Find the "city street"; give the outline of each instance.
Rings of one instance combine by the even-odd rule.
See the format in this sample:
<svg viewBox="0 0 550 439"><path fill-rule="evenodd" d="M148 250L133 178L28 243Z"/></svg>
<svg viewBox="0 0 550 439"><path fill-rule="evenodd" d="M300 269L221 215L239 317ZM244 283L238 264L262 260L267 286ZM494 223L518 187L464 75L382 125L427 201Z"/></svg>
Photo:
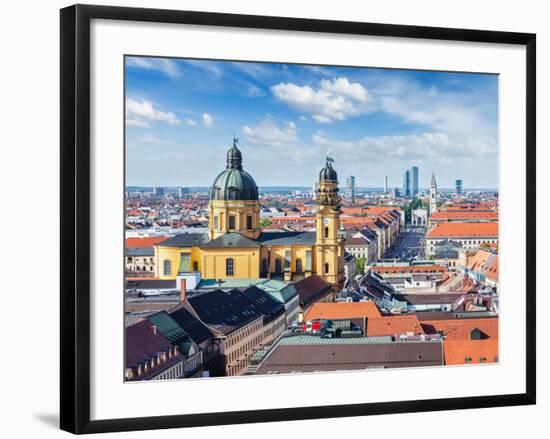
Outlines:
<svg viewBox="0 0 550 439"><path fill-rule="evenodd" d="M411 259L422 259L424 256L424 246L425 228L421 226L406 226L403 231L397 242L390 248L386 254L386 259L395 258L408 260Z"/></svg>

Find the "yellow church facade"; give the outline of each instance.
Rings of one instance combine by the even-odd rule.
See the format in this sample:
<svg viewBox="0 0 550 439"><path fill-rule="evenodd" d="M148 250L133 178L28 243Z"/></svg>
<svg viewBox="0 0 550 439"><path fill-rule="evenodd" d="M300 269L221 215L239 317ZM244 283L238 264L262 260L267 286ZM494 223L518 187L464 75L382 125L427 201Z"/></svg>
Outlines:
<svg viewBox="0 0 550 439"><path fill-rule="evenodd" d="M337 177L329 158L325 167L320 171L317 195L317 207L316 230L308 232L263 232L260 226L260 206L257 186L254 180L242 167L242 155L235 142L227 154L227 168L216 177L210 191L209 212L209 233L183 233L168 239L155 247L156 276L161 279L174 279L181 273L199 272L203 279L243 279L276 278L288 281L295 281L316 273L334 286L334 290L342 287L344 280L344 252L343 239L339 236L340 226L340 202Z"/></svg>

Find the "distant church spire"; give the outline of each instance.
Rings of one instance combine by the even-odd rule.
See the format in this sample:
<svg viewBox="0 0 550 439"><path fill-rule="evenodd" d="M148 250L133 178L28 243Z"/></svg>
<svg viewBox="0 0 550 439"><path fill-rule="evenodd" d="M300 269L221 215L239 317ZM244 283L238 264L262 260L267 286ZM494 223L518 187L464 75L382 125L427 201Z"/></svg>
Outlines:
<svg viewBox="0 0 550 439"><path fill-rule="evenodd" d="M435 173L432 173L432 175L429 192L429 198L430 214L431 214L437 211L437 186L435 177Z"/></svg>

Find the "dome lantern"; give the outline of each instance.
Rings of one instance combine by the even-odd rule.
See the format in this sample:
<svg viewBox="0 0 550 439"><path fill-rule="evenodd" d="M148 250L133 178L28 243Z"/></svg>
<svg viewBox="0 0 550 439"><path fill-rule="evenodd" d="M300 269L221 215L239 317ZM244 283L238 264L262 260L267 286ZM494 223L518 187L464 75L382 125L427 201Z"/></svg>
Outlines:
<svg viewBox="0 0 550 439"><path fill-rule="evenodd" d="M327 156L326 160L326 164L324 168L322 168L319 174L319 181L320 183L325 182L337 182L337 179L338 180L336 171L333 169L332 165L333 159Z"/></svg>

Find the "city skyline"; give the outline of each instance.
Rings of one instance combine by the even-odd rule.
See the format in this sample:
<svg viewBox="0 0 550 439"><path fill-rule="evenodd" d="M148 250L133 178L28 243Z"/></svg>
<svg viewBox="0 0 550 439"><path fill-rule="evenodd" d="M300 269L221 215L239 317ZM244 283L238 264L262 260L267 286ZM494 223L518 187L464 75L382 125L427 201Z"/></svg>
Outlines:
<svg viewBox="0 0 550 439"><path fill-rule="evenodd" d="M234 135L240 139L239 147L243 152L244 168L257 176L258 187L280 186L283 181L289 186L311 186L326 155L333 157L342 183L348 175L356 176L356 187L382 187L385 175L389 177L389 188L399 187L402 170L417 165L420 169L419 188L428 188L430 175L435 172L442 187L452 188L456 179L463 179L466 188L498 188L498 80L496 75L277 64L128 57L126 61L126 128L127 186L209 186L217 171L223 168L226 150Z"/></svg>

